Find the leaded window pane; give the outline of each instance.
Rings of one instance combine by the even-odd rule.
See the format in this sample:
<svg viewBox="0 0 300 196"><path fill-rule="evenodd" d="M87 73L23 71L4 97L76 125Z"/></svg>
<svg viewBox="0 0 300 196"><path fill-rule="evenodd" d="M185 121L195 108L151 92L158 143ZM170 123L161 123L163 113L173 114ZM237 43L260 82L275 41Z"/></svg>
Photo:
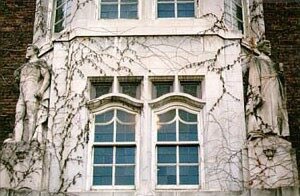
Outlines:
<svg viewBox="0 0 300 196"><path fill-rule="evenodd" d="M101 5L101 15L100 17L104 19L113 19L118 18L118 5L103 5L105 4Z"/></svg>
<svg viewBox="0 0 300 196"><path fill-rule="evenodd" d="M179 162L182 163L198 163L199 159L198 161L198 146L179 146Z"/></svg>
<svg viewBox="0 0 300 196"><path fill-rule="evenodd" d="M179 124L179 141L197 141L198 139L197 128L197 124L185 124L181 122Z"/></svg>
<svg viewBox="0 0 300 196"><path fill-rule="evenodd" d="M94 164L112 164L113 162L113 147L95 147L94 150Z"/></svg>
<svg viewBox="0 0 300 196"><path fill-rule="evenodd" d="M161 146L160 147L159 146L157 150L158 152L158 163L176 163L176 146Z"/></svg>
<svg viewBox="0 0 300 196"><path fill-rule="evenodd" d="M163 185L176 185L176 166L158 166L157 171L158 180L158 184Z"/></svg>
<svg viewBox="0 0 300 196"><path fill-rule="evenodd" d="M182 185L194 185L199 184L199 167L197 166L180 166L179 173L179 183Z"/></svg>
<svg viewBox="0 0 300 196"><path fill-rule="evenodd" d="M120 86L121 93L128 95L132 97L137 98L137 96L138 84L136 83L121 83Z"/></svg>
<svg viewBox="0 0 300 196"><path fill-rule="evenodd" d="M113 117L114 113L114 110L110 110L110 111L100 114L96 115L95 120L96 123L106 123L111 121Z"/></svg>
<svg viewBox="0 0 300 196"><path fill-rule="evenodd" d="M159 125L159 128L157 134L157 140L160 141L176 141L176 123L174 122L170 124Z"/></svg>
<svg viewBox="0 0 300 196"><path fill-rule="evenodd" d="M194 17L194 3L178 3L177 7L177 11L178 17Z"/></svg>
<svg viewBox="0 0 300 196"><path fill-rule="evenodd" d="M93 185L112 185L112 167L104 166L106 167L100 167L96 166L94 167L93 176Z"/></svg>
<svg viewBox="0 0 300 196"><path fill-rule="evenodd" d="M134 164L135 160L135 147L117 147L116 150L116 164Z"/></svg>
<svg viewBox="0 0 300 196"><path fill-rule="evenodd" d="M162 82L158 83L154 83L154 96L152 97L157 98L163 95L171 92L172 91L173 83L171 82Z"/></svg>
<svg viewBox="0 0 300 196"><path fill-rule="evenodd" d="M134 173L135 167L133 166L116 166L115 175L115 184L118 185L134 185Z"/></svg>
<svg viewBox="0 0 300 196"><path fill-rule="evenodd" d="M121 5L121 7L120 18L135 19L137 18L137 4L124 4L126 5ZM133 97L135 97L134 95Z"/></svg>
<svg viewBox="0 0 300 196"><path fill-rule="evenodd" d="M174 18L175 16L175 4L173 3L165 3L161 4L158 4L158 17L161 18Z"/></svg>
<svg viewBox="0 0 300 196"><path fill-rule="evenodd" d="M113 123L106 125L95 125L95 142L112 142L113 140Z"/></svg>
<svg viewBox="0 0 300 196"><path fill-rule="evenodd" d="M190 113L183 110L179 110L179 116L183 121L190 122L197 122L197 115L195 114Z"/></svg>
<svg viewBox="0 0 300 196"><path fill-rule="evenodd" d="M158 115L159 121L159 123L164 123L172 121L175 117L176 113L176 110L174 109L172 110L171 110L165 113Z"/></svg>

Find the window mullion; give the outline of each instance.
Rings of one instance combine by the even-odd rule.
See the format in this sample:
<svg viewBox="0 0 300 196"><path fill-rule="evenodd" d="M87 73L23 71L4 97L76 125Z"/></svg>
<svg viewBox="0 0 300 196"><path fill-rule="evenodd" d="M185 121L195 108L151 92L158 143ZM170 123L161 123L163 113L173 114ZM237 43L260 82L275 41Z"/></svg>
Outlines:
<svg viewBox="0 0 300 196"><path fill-rule="evenodd" d="M112 173L112 185L115 186L115 173L116 159L116 146L114 146L113 149L113 158Z"/></svg>
<svg viewBox="0 0 300 196"><path fill-rule="evenodd" d="M178 13L177 6L177 0L174 0L174 5L175 3L174 7L175 5L174 9L175 13L175 18L179 17L178 16L177 11Z"/></svg>
<svg viewBox="0 0 300 196"><path fill-rule="evenodd" d="M179 182L179 145L177 145L176 148L176 185L177 185L181 184Z"/></svg>
<svg viewBox="0 0 300 196"><path fill-rule="evenodd" d="M121 0L118 0L118 19L122 18L121 17Z"/></svg>

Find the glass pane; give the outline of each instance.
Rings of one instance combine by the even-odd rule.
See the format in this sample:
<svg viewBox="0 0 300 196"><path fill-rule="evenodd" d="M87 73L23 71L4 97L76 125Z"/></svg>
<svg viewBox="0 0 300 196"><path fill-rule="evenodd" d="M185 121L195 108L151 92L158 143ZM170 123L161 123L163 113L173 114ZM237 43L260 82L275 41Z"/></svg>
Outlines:
<svg viewBox="0 0 300 196"><path fill-rule="evenodd" d="M179 175L180 180L180 184L190 185L199 184L199 171L198 166L180 166L179 170L180 176Z"/></svg>
<svg viewBox="0 0 300 196"><path fill-rule="evenodd" d="M178 3L177 7L177 11L178 17L194 17L194 3Z"/></svg>
<svg viewBox="0 0 300 196"><path fill-rule="evenodd" d="M108 125L95 125L95 139L94 137L95 142L112 142L113 140L113 123L112 123Z"/></svg>
<svg viewBox="0 0 300 196"><path fill-rule="evenodd" d="M236 16L239 20L243 20L243 18L242 7L241 7L237 5L236 6Z"/></svg>
<svg viewBox="0 0 300 196"><path fill-rule="evenodd" d="M134 166L116 166L115 173L115 185L134 185Z"/></svg>
<svg viewBox="0 0 300 196"><path fill-rule="evenodd" d="M158 17L161 18L171 18L175 17L175 10L174 3L162 3L158 4Z"/></svg>
<svg viewBox="0 0 300 196"><path fill-rule="evenodd" d="M198 157L198 146L179 146L179 162L182 163L197 163L199 162Z"/></svg>
<svg viewBox="0 0 300 196"><path fill-rule="evenodd" d="M130 163L134 164L135 162L135 147L117 147L116 150L116 164L132 164Z"/></svg>
<svg viewBox="0 0 300 196"><path fill-rule="evenodd" d="M121 0L121 3L137 3L137 0Z"/></svg>
<svg viewBox="0 0 300 196"><path fill-rule="evenodd" d="M94 150L94 164L112 164L113 162L113 147L95 147Z"/></svg>
<svg viewBox="0 0 300 196"><path fill-rule="evenodd" d="M54 28L54 32L58 33L59 32L63 30L64 28L64 20L61 21L55 24Z"/></svg>
<svg viewBox="0 0 300 196"><path fill-rule="evenodd" d="M160 147L159 146L157 150L158 152L158 163L176 163L176 146L161 146Z"/></svg>
<svg viewBox="0 0 300 196"><path fill-rule="evenodd" d="M110 83L104 83L100 85L98 84L94 84L96 92L96 97L99 97L106 94L111 93L111 88L112 84Z"/></svg>
<svg viewBox="0 0 300 196"><path fill-rule="evenodd" d="M136 19L137 17L137 4L124 4L126 5L121 5L121 9L120 16L122 18L132 19ZM131 97L136 97L135 95Z"/></svg>
<svg viewBox="0 0 300 196"><path fill-rule="evenodd" d="M118 18L118 5L101 5L101 14L100 18L109 19L113 19Z"/></svg>
<svg viewBox="0 0 300 196"><path fill-rule="evenodd" d="M101 0L102 3L105 3L103 2L108 3L117 3L119 1L117 0Z"/></svg>
<svg viewBox="0 0 300 196"><path fill-rule="evenodd" d="M158 166L157 170L158 182L159 185L175 185L176 183L176 166Z"/></svg>
<svg viewBox="0 0 300 196"><path fill-rule="evenodd" d="M179 126L179 141L198 141L197 126L196 124L191 125L182 123L180 121Z"/></svg>
<svg viewBox="0 0 300 196"><path fill-rule="evenodd" d="M135 115L121 110L117 110L117 117L120 121L125 122L131 123L135 122Z"/></svg>
<svg viewBox="0 0 300 196"><path fill-rule="evenodd" d="M157 134L157 140L160 141L176 141L176 122L171 123L173 124L159 125L159 128Z"/></svg>
<svg viewBox="0 0 300 196"><path fill-rule="evenodd" d="M197 82L181 82L181 84L182 92L185 93L189 94L195 97L199 97L200 89L200 84Z"/></svg>
<svg viewBox="0 0 300 196"><path fill-rule="evenodd" d="M93 185L112 185L112 167L99 167L95 166L94 168L93 179Z"/></svg>
<svg viewBox="0 0 300 196"><path fill-rule="evenodd" d="M169 82L166 82L162 83L154 83L154 87L153 98L157 98L163 95L171 92L172 90L173 83Z"/></svg>
<svg viewBox="0 0 300 196"><path fill-rule="evenodd" d="M197 122L197 115L192 113L186 112L188 111L180 110L179 111L179 116L183 121L190 122Z"/></svg>
<svg viewBox="0 0 300 196"><path fill-rule="evenodd" d="M175 108L174 110L171 110L165 113L158 115L159 121L159 123L163 123L172 121L175 117L176 113L176 112Z"/></svg>
<svg viewBox="0 0 300 196"><path fill-rule="evenodd" d="M96 115L95 120L96 123L106 123L112 120L114 114L114 110L109 110L111 111L108 111L104 113Z"/></svg>
<svg viewBox="0 0 300 196"><path fill-rule="evenodd" d="M135 141L135 125L126 125L118 123L117 122L116 135L116 141Z"/></svg>

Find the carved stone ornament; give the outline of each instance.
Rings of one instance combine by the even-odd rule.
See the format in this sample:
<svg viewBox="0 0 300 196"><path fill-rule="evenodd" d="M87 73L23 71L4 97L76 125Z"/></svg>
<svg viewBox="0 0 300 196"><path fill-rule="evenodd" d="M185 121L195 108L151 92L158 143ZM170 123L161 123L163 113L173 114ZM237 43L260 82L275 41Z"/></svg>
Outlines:
<svg viewBox="0 0 300 196"><path fill-rule="evenodd" d="M258 44L257 48L260 54L251 58L249 65L249 69L248 86L247 95L248 101L246 107L247 128L249 137L254 138L262 137L267 134L276 135L285 137L289 135L288 119L285 101L284 89L279 76L278 70L275 63L271 60L270 56L271 52L270 43L267 39Z"/></svg>
<svg viewBox="0 0 300 196"><path fill-rule="evenodd" d="M41 142L42 138L43 125L47 120L48 113L49 95L48 91L50 82L50 74L49 67L45 61L38 58L39 50L35 45L29 45L27 48L26 59L27 57L28 62L24 64L15 71L15 75L20 81L20 93L16 108L16 119L14 131L14 141L27 141L36 140Z"/></svg>

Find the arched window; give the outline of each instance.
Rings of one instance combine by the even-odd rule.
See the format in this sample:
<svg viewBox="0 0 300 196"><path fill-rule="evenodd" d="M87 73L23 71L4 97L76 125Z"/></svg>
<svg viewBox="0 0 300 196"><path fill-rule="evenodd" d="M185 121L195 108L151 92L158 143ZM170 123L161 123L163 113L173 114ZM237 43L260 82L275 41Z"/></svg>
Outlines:
<svg viewBox="0 0 300 196"><path fill-rule="evenodd" d="M93 171L92 186L135 186L136 154L136 124L137 114L125 110L120 108L112 108L109 110L95 115L94 121L93 160Z"/></svg>
<svg viewBox="0 0 300 196"><path fill-rule="evenodd" d="M163 113L156 114L157 119L156 126L156 166L157 186L170 186L191 185L198 186L200 183L200 143L199 112L193 112L181 107L176 107Z"/></svg>

